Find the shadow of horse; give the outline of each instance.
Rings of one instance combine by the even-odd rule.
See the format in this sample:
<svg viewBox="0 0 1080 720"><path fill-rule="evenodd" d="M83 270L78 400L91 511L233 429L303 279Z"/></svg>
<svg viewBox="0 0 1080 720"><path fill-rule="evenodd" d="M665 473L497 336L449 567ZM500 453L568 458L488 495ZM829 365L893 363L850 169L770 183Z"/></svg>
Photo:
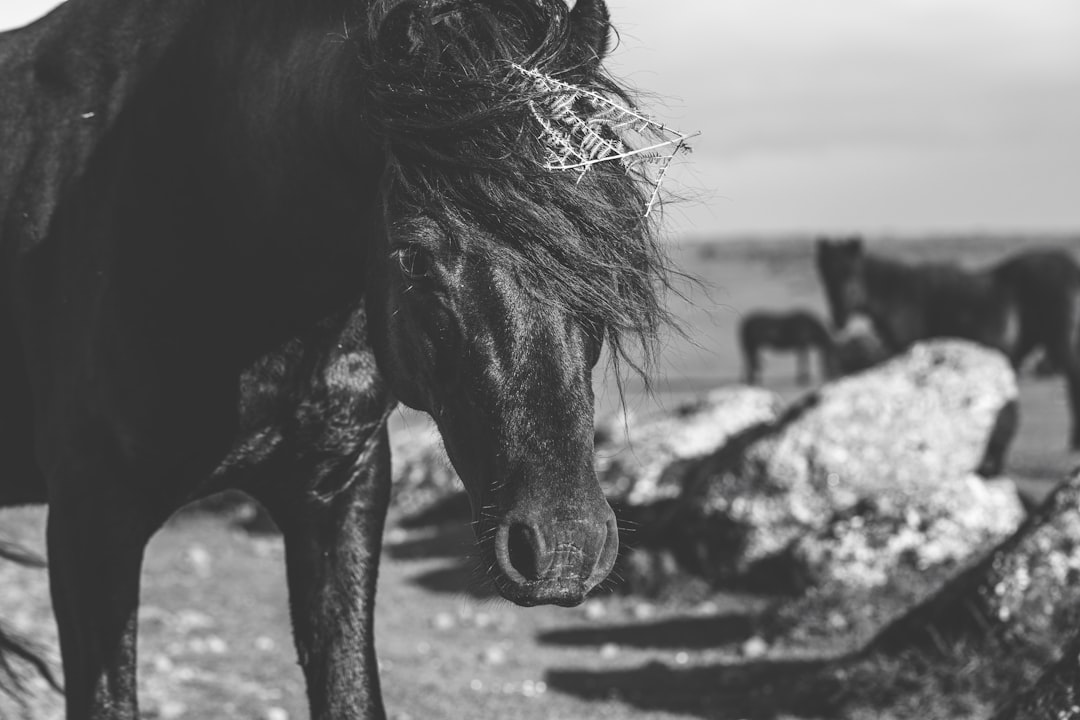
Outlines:
<svg viewBox="0 0 1080 720"><path fill-rule="evenodd" d="M550 689L587 699L618 699L642 710L680 712L714 720L769 720L792 714L802 717L835 717L843 711L848 698L846 668L853 659L847 655L814 658L722 663L675 668L659 662L651 662L637 668L613 670L551 670L545 676Z"/></svg>
<svg viewBox="0 0 1080 720"><path fill-rule="evenodd" d="M665 649L702 649L722 647L747 640L753 636L757 627L757 615L749 613L731 613L701 617L683 617L662 620L650 623L583 627L545 631L538 635L538 641L543 644L567 646L599 646L610 643L625 647Z"/></svg>

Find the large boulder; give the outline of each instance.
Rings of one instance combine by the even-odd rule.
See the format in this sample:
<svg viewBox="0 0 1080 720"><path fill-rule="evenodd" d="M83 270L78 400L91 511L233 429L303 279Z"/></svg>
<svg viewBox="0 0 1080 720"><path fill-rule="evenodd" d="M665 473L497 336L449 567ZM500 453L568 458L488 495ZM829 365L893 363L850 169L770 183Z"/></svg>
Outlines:
<svg viewBox="0 0 1080 720"><path fill-rule="evenodd" d="M778 418L783 403L775 393L757 387L737 386L715 388L699 400L678 406L673 411L654 414L641 419L620 415L598 425L595 466L602 486L608 499L634 506L645 505L680 496L687 470L723 446L733 437L751 427L772 423Z"/></svg>
<svg viewBox="0 0 1080 720"><path fill-rule="evenodd" d="M394 514L403 517L413 516L463 492L463 487L447 457L439 434L434 422L427 417L418 413L409 413L407 420L395 424L390 433L393 482L391 488L391 509Z"/></svg>
<svg viewBox="0 0 1080 720"><path fill-rule="evenodd" d="M1013 416L1017 394L1014 371L1001 353L959 340L938 340L921 344L885 364L827 385L793 406L766 432L730 445L697 463L672 523L684 535L681 544L697 553L690 564L717 581L784 575L796 586L830 581L863 587L881 584L901 564L919 568L964 560L975 550L1010 534L1020 522L1024 512L1011 481L985 479L977 475L1001 415Z"/></svg>

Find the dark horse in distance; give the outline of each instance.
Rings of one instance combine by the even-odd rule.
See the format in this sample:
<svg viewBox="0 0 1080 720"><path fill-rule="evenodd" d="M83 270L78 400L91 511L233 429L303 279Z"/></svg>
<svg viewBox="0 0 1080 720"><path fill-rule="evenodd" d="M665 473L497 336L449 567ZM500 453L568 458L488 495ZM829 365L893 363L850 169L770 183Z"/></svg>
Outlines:
<svg viewBox="0 0 1080 720"><path fill-rule="evenodd" d="M796 380L801 386L810 383L810 365L809 358L811 351L817 351L820 359L822 377L832 377L832 341L828 329L818 316L807 310L795 310L783 313L775 313L760 311L746 314L740 322L739 337L744 363L746 383L753 385L761 382L761 351L767 349L793 352L796 356Z"/></svg>
<svg viewBox="0 0 1080 720"><path fill-rule="evenodd" d="M515 603L574 605L607 576L618 551L617 525L593 473L593 370L605 342L617 363L633 341L651 349L666 316L660 301L670 275L648 213L654 194L643 169L618 159L571 172L552 166L552 156L579 142L583 126L614 149L625 139L613 123L584 123L601 98L633 102L602 68L611 28L603 0L598 0L263 0L70 0L43 20L0 37L0 248L1 505L48 502L48 569L62 653L68 719L138 718L135 666L140 569L147 540L186 501L238 486L265 504L283 531L295 639L314 719L383 718L371 617L390 478L386 418L398 401L431 414L470 496L481 560L501 594Z"/></svg>
<svg viewBox="0 0 1080 720"><path fill-rule="evenodd" d="M944 263L911 264L866 253L860 237L836 240L822 239L817 242L816 260L835 326L841 328L858 315L870 318L879 337L890 353L901 352L922 338L953 337L967 339L1002 351L1017 369L1037 347L1065 374L1072 413L1071 448L1080 450L1080 265L1067 251L1056 249L1033 249L1017 253L979 272Z"/></svg>

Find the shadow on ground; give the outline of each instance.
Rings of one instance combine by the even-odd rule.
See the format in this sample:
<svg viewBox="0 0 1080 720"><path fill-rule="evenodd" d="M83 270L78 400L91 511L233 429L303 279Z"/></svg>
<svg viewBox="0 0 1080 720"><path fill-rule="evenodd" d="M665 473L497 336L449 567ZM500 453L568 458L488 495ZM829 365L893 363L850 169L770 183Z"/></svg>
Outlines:
<svg viewBox="0 0 1080 720"><path fill-rule="evenodd" d="M604 671L560 669L547 671L546 680L551 689L586 699L616 698L639 709L688 713L713 720L765 720L793 714L803 717L834 717L842 712L844 693L844 670L847 658L830 658L758 661L736 664L715 664L676 669L655 661L637 668Z"/></svg>
<svg viewBox="0 0 1080 720"><path fill-rule="evenodd" d="M571 646L603 645L610 643L621 646L639 648L663 648L700 649L717 648L747 640L755 634L757 615L739 614L677 618L648 623L638 623L622 625L594 626L555 630L540 633L537 640L544 644Z"/></svg>
<svg viewBox="0 0 1080 720"><path fill-rule="evenodd" d="M475 554L476 548L475 536L469 524L449 524L439 526L432 531L422 534L411 534L400 540L389 540L384 548L386 553L391 559L400 560L451 559L468 557Z"/></svg>

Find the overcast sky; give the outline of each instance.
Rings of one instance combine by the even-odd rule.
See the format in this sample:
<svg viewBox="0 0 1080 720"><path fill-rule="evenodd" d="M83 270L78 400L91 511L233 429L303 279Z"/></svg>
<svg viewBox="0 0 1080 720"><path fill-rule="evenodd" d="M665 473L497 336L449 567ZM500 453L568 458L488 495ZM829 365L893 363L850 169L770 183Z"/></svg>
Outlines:
<svg viewBox="0 0 1080 720"><path fill-rule="evenodd" d="M865 231L870 232L1080 230L1080 0L664 0L607 0L623 39L612 59L618 74L665 100L652 106L653 115L684 131L701 131L692 155L674 172L674 189L697 198L668 209L667 219L675 231L703 235L771 232ZM55 3L47 0L0 0L0 28L28 21Z"/></svg>

